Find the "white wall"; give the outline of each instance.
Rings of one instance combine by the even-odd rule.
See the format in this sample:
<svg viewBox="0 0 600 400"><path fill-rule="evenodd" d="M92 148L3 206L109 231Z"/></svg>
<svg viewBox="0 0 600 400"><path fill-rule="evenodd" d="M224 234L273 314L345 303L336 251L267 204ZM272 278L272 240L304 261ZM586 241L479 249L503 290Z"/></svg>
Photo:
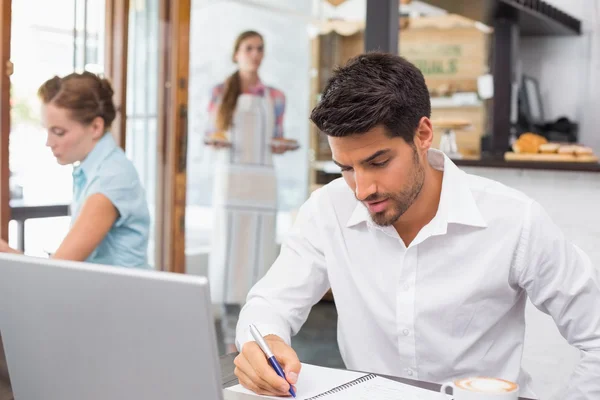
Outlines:
<svg viewBox="0 0 600 400"><path fill-rule="evenodd" d="M523 72L538 78L544 103L545 119L550 120L565 116L580 123L580 141L592 147L600 153L600 81L600 0L545 0L549 3L583 21L583 35L578 37L525 38L521 43L521 55Z"/></svg>

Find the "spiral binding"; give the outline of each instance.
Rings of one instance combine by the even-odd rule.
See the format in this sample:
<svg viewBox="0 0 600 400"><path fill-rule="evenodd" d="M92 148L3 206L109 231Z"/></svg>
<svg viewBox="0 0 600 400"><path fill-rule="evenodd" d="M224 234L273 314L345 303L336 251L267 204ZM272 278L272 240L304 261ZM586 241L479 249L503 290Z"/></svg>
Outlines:
<svg viewBox="0 0 600 400"><path fill-rule="evenodd" d="M356 379L343 385L341 385L321 394L311 397L305 400L314 400L323 398L332 394L338 393L351 387L362 383L368 381L377 377L378 376L374 374L370 374Z"/></svg>

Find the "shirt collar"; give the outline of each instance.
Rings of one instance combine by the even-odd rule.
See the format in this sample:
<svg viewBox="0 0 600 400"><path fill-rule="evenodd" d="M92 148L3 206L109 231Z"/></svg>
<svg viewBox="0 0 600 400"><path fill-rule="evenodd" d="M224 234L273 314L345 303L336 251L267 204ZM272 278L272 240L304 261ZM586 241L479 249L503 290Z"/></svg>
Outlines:
<svg viewBox="0 0 600 400"><path fill-rule="evenodd" d="M439 206L436 215L432 221L436 223L438 233L446 233L448 223L453 223L477 227L488 227L476 203L467 181L466 173L462 171L441 151L431 148L428 152L428 159L433 168L443 171L442 187ZM367 208L361 202L357 202L356 206L346 225L348 227L352 227L364 222L366 222L370 225L374 225Z"/></svg>
<svg viewBox="0 0 600 400"><path fill-rule="evenodd" d="M357 201L357 204L350 218L347 223L346 227L351 227L355 226L364 222L370 222L371 220L368 210L360 201Z"/></svg>
<svg viewBox="0 0 600 400"><path fill-rule="evenodd" d="M111 134L107 131L95 145L91 151L79 165L74 167L73 174L75 175L83 173L84 175L88 176L97 170L97 169L101 163L117 146Z"/></svg>

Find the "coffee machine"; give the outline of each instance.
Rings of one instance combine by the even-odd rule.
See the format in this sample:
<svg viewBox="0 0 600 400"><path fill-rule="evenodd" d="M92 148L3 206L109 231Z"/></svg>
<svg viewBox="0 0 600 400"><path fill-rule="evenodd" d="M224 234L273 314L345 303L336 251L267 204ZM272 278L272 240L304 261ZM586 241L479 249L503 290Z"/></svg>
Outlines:
<svg viewBox="0 0 600 400"><path fill-rule="evenodd" d="M518 135L525 132L533 132L545 137L552 142L561 142L574 143L578 141L578 123L569 120L567 117L561 117L554 121L546 121L544 116L542 99L537 79L523 74L518 94L518 118L515 127Z"/></svg>

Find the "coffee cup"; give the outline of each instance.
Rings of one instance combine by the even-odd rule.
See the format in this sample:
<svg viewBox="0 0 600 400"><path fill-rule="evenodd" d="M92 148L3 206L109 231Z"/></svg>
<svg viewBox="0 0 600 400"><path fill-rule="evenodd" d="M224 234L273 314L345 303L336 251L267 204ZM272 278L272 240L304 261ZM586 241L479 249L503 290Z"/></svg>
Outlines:
<svg viewBox="0 0 600 400"><path fill-rule="evenodd" d="M497 378L485 377L471 377L454 380L456 381L444 383L439 392L446 393L447 388L452 388L452 396L453 400L517 400L518 396L519 388L518 384L510 381Z"/></svg>

